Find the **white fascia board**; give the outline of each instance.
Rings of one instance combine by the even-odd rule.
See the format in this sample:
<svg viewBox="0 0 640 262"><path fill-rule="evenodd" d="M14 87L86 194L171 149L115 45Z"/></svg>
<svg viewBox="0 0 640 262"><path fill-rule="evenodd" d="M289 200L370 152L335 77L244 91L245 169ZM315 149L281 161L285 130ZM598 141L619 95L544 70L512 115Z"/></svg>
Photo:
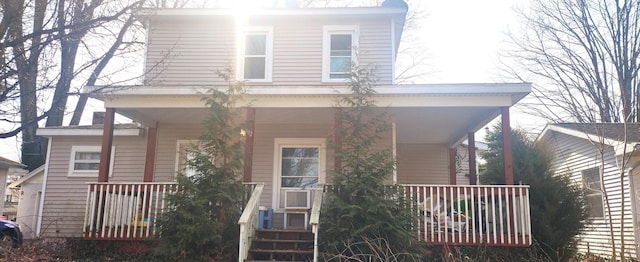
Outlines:
<svg viewBox="0 0 640 262"><path fill-rule="evenodd" d="M531 84L527 83L505 83L503 84L434 84L412 85L390 85L378 86L374 88L378 95L491 95L501 94L508 95L520 95L524 96L531 92ZM214 88L220 90L225 90L227 86L215 86L211 87L203 86L145 86L111 87L108 88L95 86L87 86L83 91L87 94L99 89L105 92L100 96L135 95L198 95L207 94L210 88ZM247 85L245 88L246 94L253 95L334 95L349 94L351 90L345 85L324 85L302 86L287 86Z"/></svg>
<svg viewBox="0 0 640 262"><path fill-rule="evenodd" d="M550 135L552 131L584 139L595 143L599 143L601 142L606 145L614 147L614 148L618 154L618 147L620 151L619 153L623 153L621 151L624 145L623 141L619 141L615 139L608 138L572 129L566 128L561 127L553 125L547 125L537 140L541 139L548 135ZM635 145L636 142L628 144L628 148L631 145Z"/></svg>
<svg viewBox="0 0 640 262"><path fill-rule="evenodd" d="M351 7L349 8L279 8L257 9L210 9L204 8L200 9L190 8L173 8L151 9L143 9L137 14L140 16L153 16L157 17L182 16L232 16L236 15L251 16L303 16L326 15L381 15L385 14L394 15L405 15L408 10L404 8L378 7Z"/></svg>
<svg viewBox="0 0 640 262"><path fill-rule="evenodd" d="M49 129L45 128L41 128L36 130L36 134L40 136L50 137L53 136L103 136L103 129L94 129L72 128L51 128ZM141 136L143 133L143 129L135 128L137 129L115 129L113 133L114 136Z"/></svg>
<svg viewBox="0 0 640 262"><path fill-rule="evenodd" d="M45 166L44 164L29 173L23 177L19 179L8 185L9 188L15 188L19 186L23 183L29 180L33 177L42 172L44 172Z"/></svg>

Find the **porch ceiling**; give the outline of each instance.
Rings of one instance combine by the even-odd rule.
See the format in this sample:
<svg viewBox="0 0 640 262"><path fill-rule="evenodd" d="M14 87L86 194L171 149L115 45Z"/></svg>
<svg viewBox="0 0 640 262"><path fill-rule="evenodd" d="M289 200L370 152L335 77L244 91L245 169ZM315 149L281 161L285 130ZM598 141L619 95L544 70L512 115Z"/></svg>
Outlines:
<svg viewBox="0 0 640 262"><path fill-rule="evenodd" d="M446 144L450 146L454 146L464 140L468 132L475 132L500 114L500 107L403 107L401 108L389 108L389 113L396 123L397 143ZM117 112L134 119L146 125L153 125L157 123L166 123L183 124L202 123L207 115L207 109L201 108L141 108L133 109L119 108ZM257 108L256 115L256 123L334 123L334 108Z"/></svg>

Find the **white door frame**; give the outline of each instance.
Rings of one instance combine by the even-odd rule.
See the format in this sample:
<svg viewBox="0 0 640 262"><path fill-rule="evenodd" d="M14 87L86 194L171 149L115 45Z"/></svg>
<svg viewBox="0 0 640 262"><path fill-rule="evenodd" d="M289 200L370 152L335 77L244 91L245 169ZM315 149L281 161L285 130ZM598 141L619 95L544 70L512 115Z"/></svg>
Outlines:
<svg viewBox="0 0 640 262"><path fill-rule="evenodd" d="M326 138L275 138L274 143L274 157L273 182L272 205L273 211L281 212L284 210L279 206L280 200L281 181L280 177L281 171L281 152L283 147L319 147L318 158L318 184L324 184L326 179Z"/></svg>

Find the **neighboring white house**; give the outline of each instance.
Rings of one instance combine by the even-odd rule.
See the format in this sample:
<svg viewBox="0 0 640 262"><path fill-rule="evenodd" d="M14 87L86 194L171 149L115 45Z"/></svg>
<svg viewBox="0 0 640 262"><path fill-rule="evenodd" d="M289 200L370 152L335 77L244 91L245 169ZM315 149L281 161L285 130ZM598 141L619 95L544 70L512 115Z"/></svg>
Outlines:
<svg viewBox="0 0 640 262"><path fill-rule="evenodd" d="M7 180L7 176L9 172L10 169L19 168L21 168L26 167L22 164L2 157L0 157L0 196L6 197ZM0 214L3 214L4 210L5 200L4 198L0 203Z"/></svg>
<svg viewBox="0 0 640 262"><path fill-rule="evenodd" d="M639 217L637 213L640 208L640 199L640 155L640 124L635 123L627 124L626 141L625 140L625 124L604 123L590 124L562 123L548 125L538 138L538 142L547 143L554 154L553 168L558 175L568 174L587 191L587 196L590 209L590 224L584 233L578 236L580 253L591 253L608 257L612 255L612 243L611 239L609 217L613 218L613 229L616 248L616 252L620 253L621 237L624 236L626 255L638 259L638 240L640 236ZM607 211L603 190L608 193L611 212ZM621 235L621 226L624 227L624 235ZM625 217L621 222L623 211Z"/></svg>
<svg viewBox="0 0 640 262"><path fill-rule="evenodd" d="M9 184L8 188L18 193L18 202L16 210L16 222L20 224L23 235L25 239L35 238L38 219L42 194L42 185L44 173L44 165L43 165L10 184Z"/></svg>

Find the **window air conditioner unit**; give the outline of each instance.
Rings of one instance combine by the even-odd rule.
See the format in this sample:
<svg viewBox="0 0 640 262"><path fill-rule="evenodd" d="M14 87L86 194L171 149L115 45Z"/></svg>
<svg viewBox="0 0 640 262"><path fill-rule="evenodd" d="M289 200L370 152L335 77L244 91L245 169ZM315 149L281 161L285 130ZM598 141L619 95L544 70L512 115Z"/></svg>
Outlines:
<svg viewBox="0 0 640 262"><path fill-rule="evenodd" d="M306 190L286 190L284 194L285 209L310 209L310 191Z"/></svg>

